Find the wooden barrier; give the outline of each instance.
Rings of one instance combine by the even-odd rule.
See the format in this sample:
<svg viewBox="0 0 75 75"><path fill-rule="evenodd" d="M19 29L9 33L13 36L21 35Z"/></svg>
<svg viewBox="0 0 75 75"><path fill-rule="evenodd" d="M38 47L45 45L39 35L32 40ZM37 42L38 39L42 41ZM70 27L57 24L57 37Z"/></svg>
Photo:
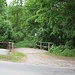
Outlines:
<svg viewBox="0 0 75 75"><path fill-rule="evenodd" d="M38 43L37 43L35 47L40 47L40 49L47 48L49 50L51 46L52 44L53 46L53 42L40 42Z"/></svg>
<svg viewBox="0 0 75 75"><path fill-rule="evenodd" d="M9 49L10 51L10 53L13 48L13 43L11 42L0 42L0 48Z"/></svg>

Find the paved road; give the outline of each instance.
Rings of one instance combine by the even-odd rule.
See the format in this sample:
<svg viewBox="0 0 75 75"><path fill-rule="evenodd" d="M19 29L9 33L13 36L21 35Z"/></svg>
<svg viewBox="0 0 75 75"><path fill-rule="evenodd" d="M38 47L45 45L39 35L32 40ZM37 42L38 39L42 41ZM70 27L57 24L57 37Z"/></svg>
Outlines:
<svg viewBox="0 0 75 75"><path fill-rule="evenodd" d="M8 62L0 61L0 75L75 75L75 69L61 68L45 67L43 66L44 67L40 66L27 65L24 63L18 63Z"/></svg>

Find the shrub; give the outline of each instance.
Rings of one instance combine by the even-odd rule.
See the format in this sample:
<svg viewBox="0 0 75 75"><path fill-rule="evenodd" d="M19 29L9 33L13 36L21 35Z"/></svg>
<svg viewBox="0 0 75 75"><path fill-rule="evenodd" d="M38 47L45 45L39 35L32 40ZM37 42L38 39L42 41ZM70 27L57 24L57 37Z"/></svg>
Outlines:
<svg viewBox="0 0 75 75"><path fill-rule="evenodd" d="M63 45L58 46L54 46L54 44L49 51L49 52L54 54L57 55L64 56L71 57L75 56L75 49L70 49L67 45L67 47Z"/></svg>
<svg viewBox="0 0 75 75"><path fill-rule="evenodd" d="M52 45L50 49L50 52L57 53L58 52L59 53L63 51L64 50L64 46L63 45L57 46Z"/></svg>
<svg viewBox="0 0 75 75"><path fill-rule="evenodd" d="M75 49L70 49L72 50L68 49L65 49L61 54L62 56L66 56L71 57L69 56L73 57L75 54Z"/></svg>
<svg viewBox="0 0 75 75"><path fill-rule="evenodd" d="M27 40L23 40L25 41L21 41L14 44L16 45L13 45L17 48L24 47L32 47L30 48L34 47L34 41Z"/></svg>

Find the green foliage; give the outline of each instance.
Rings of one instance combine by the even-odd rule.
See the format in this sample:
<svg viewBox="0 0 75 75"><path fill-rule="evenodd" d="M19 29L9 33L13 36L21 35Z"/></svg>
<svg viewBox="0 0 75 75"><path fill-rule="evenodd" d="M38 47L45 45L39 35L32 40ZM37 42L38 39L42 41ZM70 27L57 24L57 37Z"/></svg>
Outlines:
<svg viewBox="0 0 75 75"><path fill-rule="evenodd" d="M75 56L75 49L65 49L61 54L62 56L66 56L71 57Z"/></svg>
<svg viewBox="0 0 75 75"><path fill-rule="evenodd" d="M26 40L25 38L25 40L18 42L14 44L15 48L20 48L24 47L22 48L27 47L32 47L30 48L34 47L35 42L32 40L27 40L29 39Z"/></svg>
<svg viewBox="0 0 75 75"><path fill-rule="evenodd" d="M49 51L51 53L62 56L72 57L75 56L75 49L72 49L68 46L61 45L59 46L55 46L53 45Z"/></svg>
<svg viewBox="0 0 75 75"><path fill-rule="evenodd" d="M51 47L54 48L50 51L58 54L64 53L63 54L63 55L67 54L67 56L69 56L68 53L69 52L72 54L71 50L75 48L75 0L70 0L72 1L68 0L13 0L10 5L6 7L5 5L5 1L4 0L0 0L0 41L12 41L16 43L15 46L18 47L33 47L34 45L34 43L41 41L46 41L55 42L53 43L57 46L55 47ZM36 36L35 37L35 32L38 35Z"/></svg>
<svg viewBox="0 0 75 75"><path fill-rule="evenodd" d="M53 44L50 50L50 52L53 52L55 54L61 54L59 53L63 52L64 48L64 46L55 46Z"/></svg>
<svg viewBox="0 0 75 75"><path fill-rule="evenodd" d="M5 0L0 0L0 14L5 14L2 12L5 12Z"/></svg>
<svg viewBox="0 0 75 75"><path fill-rule="evenodd" d="M7 16L6 5L5 0L0 0L0 42L6 41L5 42L12 40L11 35L12 37L12 27L9 20L8 21Z"/></svg>
<svg viewBox="0 0 75 75"><path fill-rule="evenodd" d="M17 52L12 52L11 54L7 55L0 55L0 60L10 61L15 62L21 61L22 59L25 55L23 53Z"/></svg>

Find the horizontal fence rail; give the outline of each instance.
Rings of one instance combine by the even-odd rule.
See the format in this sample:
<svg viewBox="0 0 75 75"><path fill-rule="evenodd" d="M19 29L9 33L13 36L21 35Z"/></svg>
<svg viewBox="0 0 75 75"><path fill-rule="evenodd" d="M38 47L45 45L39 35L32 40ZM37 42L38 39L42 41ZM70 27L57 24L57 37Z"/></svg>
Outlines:
<svg viewBox="0 0 75 75"><path fill-rule="evenodd" d="M13 50L13 44L15 43L9 42L0 42L0 48L9 49L11 53L12 48Z"/></svg>
<svg viewBox="0 0 75 75"><path fill-rule="evenodd" d="M49 50L51 46L52 44L53 46L53 42L38 42L35 46L35 48L38 47L41 49L46 48Z"/></svg>

